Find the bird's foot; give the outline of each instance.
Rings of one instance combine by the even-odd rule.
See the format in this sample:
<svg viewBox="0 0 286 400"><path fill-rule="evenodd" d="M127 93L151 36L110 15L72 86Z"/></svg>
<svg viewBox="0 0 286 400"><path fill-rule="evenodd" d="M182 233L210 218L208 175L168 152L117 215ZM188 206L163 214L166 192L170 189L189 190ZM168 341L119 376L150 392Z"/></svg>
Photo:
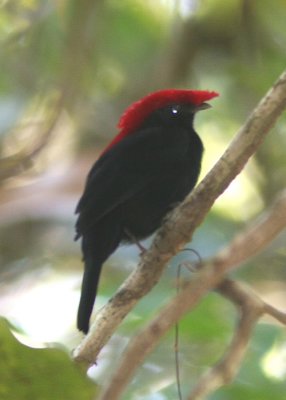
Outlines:
<svg viewBox="0 0 286 400"><path fill-rule="evenodd" d="M142 256L147 250L137 239L135 236L126 229L125 228L125 233L128 237L130 240L130 242L134 244L139 248L140 252L140 256Z"/></svg>

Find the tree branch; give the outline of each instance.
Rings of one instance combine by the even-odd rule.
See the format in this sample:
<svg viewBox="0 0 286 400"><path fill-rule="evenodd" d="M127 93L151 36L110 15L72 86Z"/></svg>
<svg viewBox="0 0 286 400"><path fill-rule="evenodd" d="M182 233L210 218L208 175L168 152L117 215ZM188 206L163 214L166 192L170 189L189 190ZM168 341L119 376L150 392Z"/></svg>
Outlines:
<svg viewBox="0 0 286 400"><path fill-rule="evenodd" d="M265 248L286 226L286 189L284 189L277 198L271 208L253 223L244 231L236 236L234 240L226 248L221 250L216 256L214 261L219 264L227 263L226 269L241 264Z"/></svg>
<svg viewBox="0 0 286 400"><path fill-rule="evenodd" d="M224 279L222 283L217 287L218 292L235 304L241 314L231 342L222 359L213 367L203 375L189 396L187 400L200 400L210 393L222 386L231 382L238 370L241 364L253 331L258 320L264 313L268 313L274 317L278 316L278 320L283 319L286 325L286 314L275 309L271 306L265 303L248 287L242 283L233 281L229 279Z"/></svg>
<svg viewBox="0 0 286 400"><path fill-rule="evenodd" d="M248 160L254 153L266 135L286 106L286 70L271 89L261 101L240 130L220 159L199 185L168 217L163 225L159 230L150 248L143 256L138 266L127 279L106 305L98 314L90 332L76 350L74 356L76 360L91 363L95 362L98 354L122 320L141 298L152 289L159 279L165 268L166 264L185 244L191 240L194 231L201 223L216 199L227 187L230 183L242 169ZM178 319L203 295L211 288L218 284L227 267L226 263L221 267L217 264L208 263L203 269L187 290L183 290L178 296L178 302L171 307L169 312L177 313ZM158 328L155 324L153 332ZM181 310L177 309L180 303Z"/></svg>
<svg viewBox="0 0 286 400"><path fill-rule="evenodd" d="M161 338L186 312L190 312L207 292L218 285L218 291L241 308L241 318L231 346L223 361L216 368L213 374L213 381L209 385L210 390L220 385L224 379L231 379L236 371L239 363L243 356L254 324L262 312L266 312L285 324L286 315L266 304L250 289L242 285L223 278L224 273L237 265L237 260L232 257L232 248L240 254L245 250L248 255L248 242L253 242L259 231L264 238L265 246L273 240L273 230L278 234L286 227L286 189L265 216L254 222L251 227L246 229L245 233L241 233L217 256L201 264L200 272L189 282L185 284L183 290L168 303L146 328L134 337L125 351L120 363L113 377L109 382L109 386L99 400L117 399L132 377L136 369L153 349ZM284 224L280 224L280 220L276 218L277 212L284 216ZM268 229L273 216L274 225L281 227L274 229ZM204 383L197 389L199 394L203 389L206 378L202 378ZM194 397L192 400L200 397Z"/></svg>
<svg viewBox="0 0 286 400"><path fill-rule="evenodd" d="M34 159L39 156L51 139L53 135L55 128L60 117L63 109L64 99L64 94L65 93L61 92L54 101L48 116L41 127L41 130L39 130L37 139L31 144L30 142L26 144L24 149L12 155L6 157L0 158L0 184L7 179L20 174L32 167Z"/></svg>

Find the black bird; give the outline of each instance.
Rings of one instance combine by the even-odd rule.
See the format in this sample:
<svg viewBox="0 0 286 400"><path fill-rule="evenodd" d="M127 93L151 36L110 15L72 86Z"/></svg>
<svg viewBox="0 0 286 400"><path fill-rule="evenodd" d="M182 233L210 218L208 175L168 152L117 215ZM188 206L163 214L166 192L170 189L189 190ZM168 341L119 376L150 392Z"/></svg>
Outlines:
<svg viewBox="0 0 286 400"><path fill-rule="evenodd" d="M165 215L192 190L196 183L200 171L203 145L193 126L195 112L211 107L205 102L219 95L215 92L171 89L152 93L128 107L119 121L119 133L103 152L91 169L88 175L84 192L76 208L78 215L76 226L76 239L82 237L82 248L84 264L84 272L77 321L77 328L87 334L89 328L89 321L95 300L102 265L121 243L138 241L149 236L160 226Z"/></svg>

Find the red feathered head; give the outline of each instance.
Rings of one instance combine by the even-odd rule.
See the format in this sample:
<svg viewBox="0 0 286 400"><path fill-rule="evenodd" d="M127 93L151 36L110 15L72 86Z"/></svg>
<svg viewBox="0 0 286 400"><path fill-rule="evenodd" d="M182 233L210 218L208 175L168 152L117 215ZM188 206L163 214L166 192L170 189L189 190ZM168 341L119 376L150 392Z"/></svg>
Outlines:
<svg viewBox="0 0 286 400"><path fill-rule="evenodd" d="M128 135L135 131L148 116L154 111L170 104L191 104L197 106L219 95L217 92L211 91L190 90L168 89L154 92L131 104L122 115L118 123L119 133L111 142L105 150L105 151Z"/></svg>

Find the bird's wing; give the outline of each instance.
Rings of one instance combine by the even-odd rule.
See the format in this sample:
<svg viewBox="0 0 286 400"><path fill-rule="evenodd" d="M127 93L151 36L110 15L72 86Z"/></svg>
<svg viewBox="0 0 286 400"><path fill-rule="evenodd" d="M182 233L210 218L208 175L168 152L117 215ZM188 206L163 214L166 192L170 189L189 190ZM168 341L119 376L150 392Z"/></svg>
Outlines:
<svg viewBox="0 0 286 400"><path fill-rule="evenodd" d="M88 176L85 189L76 209L76 211L79 215L76 225L77 237L79 237L85 232L102 217L134 195L144 190L152 182L162 178L173 171L185 151L184 143L171 139L173 143L168 143L162 139L162 132L156 129L146 131L138 132L113 147L106 153L95 163Z"/></svg>

